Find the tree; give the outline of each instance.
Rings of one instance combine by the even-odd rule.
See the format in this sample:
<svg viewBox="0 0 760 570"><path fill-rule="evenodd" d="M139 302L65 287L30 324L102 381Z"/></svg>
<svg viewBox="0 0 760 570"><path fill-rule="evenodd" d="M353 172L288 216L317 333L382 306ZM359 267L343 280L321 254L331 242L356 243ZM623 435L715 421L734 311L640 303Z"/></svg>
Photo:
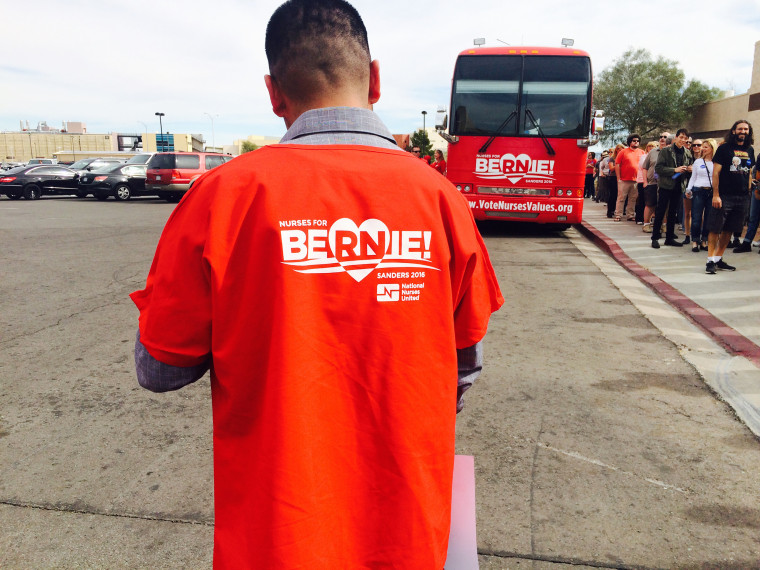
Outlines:
<svg viewBox="0 0 760 570"><path fill-rule="evenodd" d="M655 61L646 49L629 49L609 67L602 71L597 78L594 93L594 105L596 109L603 109L606 115L604 139L608 141L618 140L631 133L637 133L644 137L660 130L681 128L693 115L697 107L717 98L719 94L718 88L712 88L697 80L692 79L686 82L684 73L680 70L676 62L659 57Z"/></svg>
<svg viewBox="0 0 760 570"><path fill-rule="evenodd" d="M246 140L242 142L241 149L242 153L246 153L257 149L259 147L258 146L251 142L247 140Z"/></svg>
<svg viewBox="0 0 760 570"><path fill-rule="evenodd" d="M419 129L412 134L411 138L411 142L412 146L419 146L421 151L420 157L427 156L433 156L433 148L428 136L427 132L422 129Z"/></svg>

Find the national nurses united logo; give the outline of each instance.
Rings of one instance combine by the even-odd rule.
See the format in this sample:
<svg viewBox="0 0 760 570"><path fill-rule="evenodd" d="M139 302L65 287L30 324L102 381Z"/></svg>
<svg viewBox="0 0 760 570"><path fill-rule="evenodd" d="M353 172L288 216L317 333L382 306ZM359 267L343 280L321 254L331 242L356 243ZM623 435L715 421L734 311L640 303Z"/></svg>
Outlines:
<svg viewBox="0 0 760 570"><path fill-rule="evenodd" d="M423 268L438 271L431 263L431 246L432 232L423 230L390 230L385 223L377 219L367 219L358 224L349 218L340 218L328 228L326 220L289 220L280 222L280 228L300 228L301 229L280 229L283 257L283 263L292 267L299 273L333 273L344 272L358 282L362 280L378 268Z"/></svg>

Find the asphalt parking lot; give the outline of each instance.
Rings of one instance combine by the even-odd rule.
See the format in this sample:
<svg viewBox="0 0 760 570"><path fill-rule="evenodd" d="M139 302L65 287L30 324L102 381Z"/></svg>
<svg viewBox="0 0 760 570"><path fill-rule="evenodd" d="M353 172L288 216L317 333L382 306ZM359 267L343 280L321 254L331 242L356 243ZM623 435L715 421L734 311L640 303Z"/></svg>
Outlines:
<svg viewBox="0 0 760 570"><path fill-rule="evenodd" d="M564 566L614 568L752 568L760 560L758 499L760 444L669 341L579 249L578 237L554 233L489 230L484 234L507 304L494 316L486 341L486 368L457 421L457 453L475 456L480 568L560 568ZM211 412L208 377L174 394L153 394L138 387L132 364L137 312L127 295L143 286L161 230L175 205L152 199L134 199L124 203L45 197L35 202L0 199L0 512L0 568L200 568L211 566L213 519Z"/></svg>

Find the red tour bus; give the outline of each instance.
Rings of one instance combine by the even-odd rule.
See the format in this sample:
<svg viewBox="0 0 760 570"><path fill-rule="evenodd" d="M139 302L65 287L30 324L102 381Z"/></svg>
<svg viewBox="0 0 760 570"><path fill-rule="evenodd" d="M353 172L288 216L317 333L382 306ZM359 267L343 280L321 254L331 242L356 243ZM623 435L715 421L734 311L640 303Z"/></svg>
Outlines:
<svg viewBox="0 0 760 570"><path fill-rule="evenodd" d="M453 75L449 132L440 134L448 141L447 177L467 197L476 220L494 219L554 224L563 229L582 220L585 170L588 146L597 142L590 139L592 96L592 73L589 54L570 48L523 47L470 48L459 54ZM440 128L446 129L446 117L442 116ZM597 112L600 131L603 113Z"/></svg>

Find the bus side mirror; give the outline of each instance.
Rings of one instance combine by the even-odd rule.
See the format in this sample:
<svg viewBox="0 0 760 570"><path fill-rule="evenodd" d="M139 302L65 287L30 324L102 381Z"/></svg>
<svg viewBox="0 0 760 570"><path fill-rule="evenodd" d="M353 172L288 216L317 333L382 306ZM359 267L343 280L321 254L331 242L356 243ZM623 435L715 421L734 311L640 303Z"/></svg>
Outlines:
<svg viewBox="0 0 760 570"><path fill-rule="evenodd" d="M448 118L446 113L442 110L438 110L436 114L435 126L436 130L446 130L448 122Z"/></svg>
<svg viewBox="0 0 760 570"><path fill-rule="evenodd" d="M605 119L604 115L604 111L600 110L597 110L592 121L592 134L602 133L604 129L604 123Z"/></svg>

